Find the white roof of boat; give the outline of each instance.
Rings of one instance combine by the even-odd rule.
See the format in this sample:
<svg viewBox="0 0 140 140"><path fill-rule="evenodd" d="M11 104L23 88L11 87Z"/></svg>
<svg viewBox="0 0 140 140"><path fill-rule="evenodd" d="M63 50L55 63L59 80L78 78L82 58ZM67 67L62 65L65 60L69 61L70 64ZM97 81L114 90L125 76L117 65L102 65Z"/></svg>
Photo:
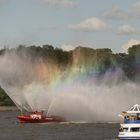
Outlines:
<svg viewBox="0 0 140 140"><path fill-rule="evenodd" d="M136 113L140 113L140 105L136 104L134 106L127 111L127 113L131 114Z"/></svg>

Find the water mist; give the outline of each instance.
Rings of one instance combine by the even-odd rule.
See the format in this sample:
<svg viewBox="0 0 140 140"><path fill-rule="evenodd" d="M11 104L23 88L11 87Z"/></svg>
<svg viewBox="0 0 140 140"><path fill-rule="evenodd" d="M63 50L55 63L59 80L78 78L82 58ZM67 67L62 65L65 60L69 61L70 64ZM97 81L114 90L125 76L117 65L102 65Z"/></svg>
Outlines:
<svg viewBox="0 0 140 140"><path fill-rule="evenodd" d="M14 51L12 52L6 52L4 55L0 56L0 85L14 102L20 110L35 111L48 110L48 115L59 115L64 117L70 121L81 121L94 122L101 121L99 122L115 121L119 121L118 115L122 110L126 110L135 104L140 102L140 94L139 96L140 86L136 83L128 81L130 80L123 81L122 78L124 75L122 70L118 68L113 71L109 71L103 76L99 78L95 75L91 76L84 73L86 72L78 72L73 69L73 67L64 70L59 68L56 64L42 60L34 61L25 56L21 57Z"/></svg>

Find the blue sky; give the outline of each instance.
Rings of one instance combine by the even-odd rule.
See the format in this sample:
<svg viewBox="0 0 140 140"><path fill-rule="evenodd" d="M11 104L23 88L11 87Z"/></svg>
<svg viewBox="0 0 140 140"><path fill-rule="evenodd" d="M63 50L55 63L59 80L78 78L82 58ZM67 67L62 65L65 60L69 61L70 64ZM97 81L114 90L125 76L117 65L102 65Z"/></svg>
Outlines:
<svg viewBox="0 0 140 140"><path fill-rule="evenodd" d="M15 47L20 44L31 45L37 45L50 44L56 47L61 47L68 50L80 45L95 48L111 48L115 52L122 52L127 50L131 45L140 43L140 0L77 0L0 0L0 44L1 48L5 46L10 47Z"/></svg>

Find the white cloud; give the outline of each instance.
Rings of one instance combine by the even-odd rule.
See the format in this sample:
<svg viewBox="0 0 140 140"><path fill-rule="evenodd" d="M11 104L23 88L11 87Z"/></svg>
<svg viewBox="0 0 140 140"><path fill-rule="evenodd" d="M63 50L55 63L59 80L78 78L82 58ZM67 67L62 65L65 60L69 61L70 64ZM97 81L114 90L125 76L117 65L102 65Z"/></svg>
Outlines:
<svg viewBox="0 0 140 140"><path fill-rule="evenodd" d="M128 7L128 9L126 11L117 6L115 6L109 10L104 12L103 15L104 17L112 19L121 19L122 20L130 18L140 18L140 1L138 1L138 2L133 4L132 6Z"/></svg>
<svg viewBox="0 0 140 140"><path fill-rule="evenodd" d="M78 4L73 0L41 0L43 3L49 6L54 7L67 7L65 8L71 7L71 8L76 6Z"/></svg>
<svg viewBox="0 0 140 140"><path fill-rule="evenodd" d="M83 21L82 21L78 24L72 24L68 25L68 28L82 31L99 31L106 30L107 29L107 25L101 20L95 17L91 17L93 18L89 18Z"/></svg>
<svg viewBox="0 0 140 140"><path fill-rule="evenodd" d="M76 46L69 44L63 44L61 47L63 50L68 51L72 50L76 48Z"/></svg>
<svg viewBox="0 0 140 140"><path fill-rule="evenodd" d="M137 32L135 28L129 25L123 25L119 27L119 32L117 32L121 35L128 35L137 34Z"/></svg>
<svg viewBox="0 0 140 140"><path fill-rule="evenodd" d="M122 46L122 51L127 53L128 49L134 45L136 45L140 44L140 40L130 39L132 40L130 40L125 44Z"/></svg>
<svg viewBox="0 0 140 140"><path fill-rule="evenodd" d="M122 10L117 6L116 6L111 9L105 12L104 12L103 16L108 18L115 19L124 19L128 18L128 13Z"/></svg>

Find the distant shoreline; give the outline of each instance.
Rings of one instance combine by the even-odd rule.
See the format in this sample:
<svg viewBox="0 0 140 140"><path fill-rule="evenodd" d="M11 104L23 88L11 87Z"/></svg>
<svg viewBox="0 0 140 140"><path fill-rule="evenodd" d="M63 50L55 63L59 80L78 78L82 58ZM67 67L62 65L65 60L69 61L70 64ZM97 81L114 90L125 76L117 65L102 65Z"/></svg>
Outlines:
<svg viewBox="0 0 140 140"><path fill-rule="evenodd" d="M0 112L5 111L13 111L18 110L18 108L14 106L0 106Z"/></svg>

